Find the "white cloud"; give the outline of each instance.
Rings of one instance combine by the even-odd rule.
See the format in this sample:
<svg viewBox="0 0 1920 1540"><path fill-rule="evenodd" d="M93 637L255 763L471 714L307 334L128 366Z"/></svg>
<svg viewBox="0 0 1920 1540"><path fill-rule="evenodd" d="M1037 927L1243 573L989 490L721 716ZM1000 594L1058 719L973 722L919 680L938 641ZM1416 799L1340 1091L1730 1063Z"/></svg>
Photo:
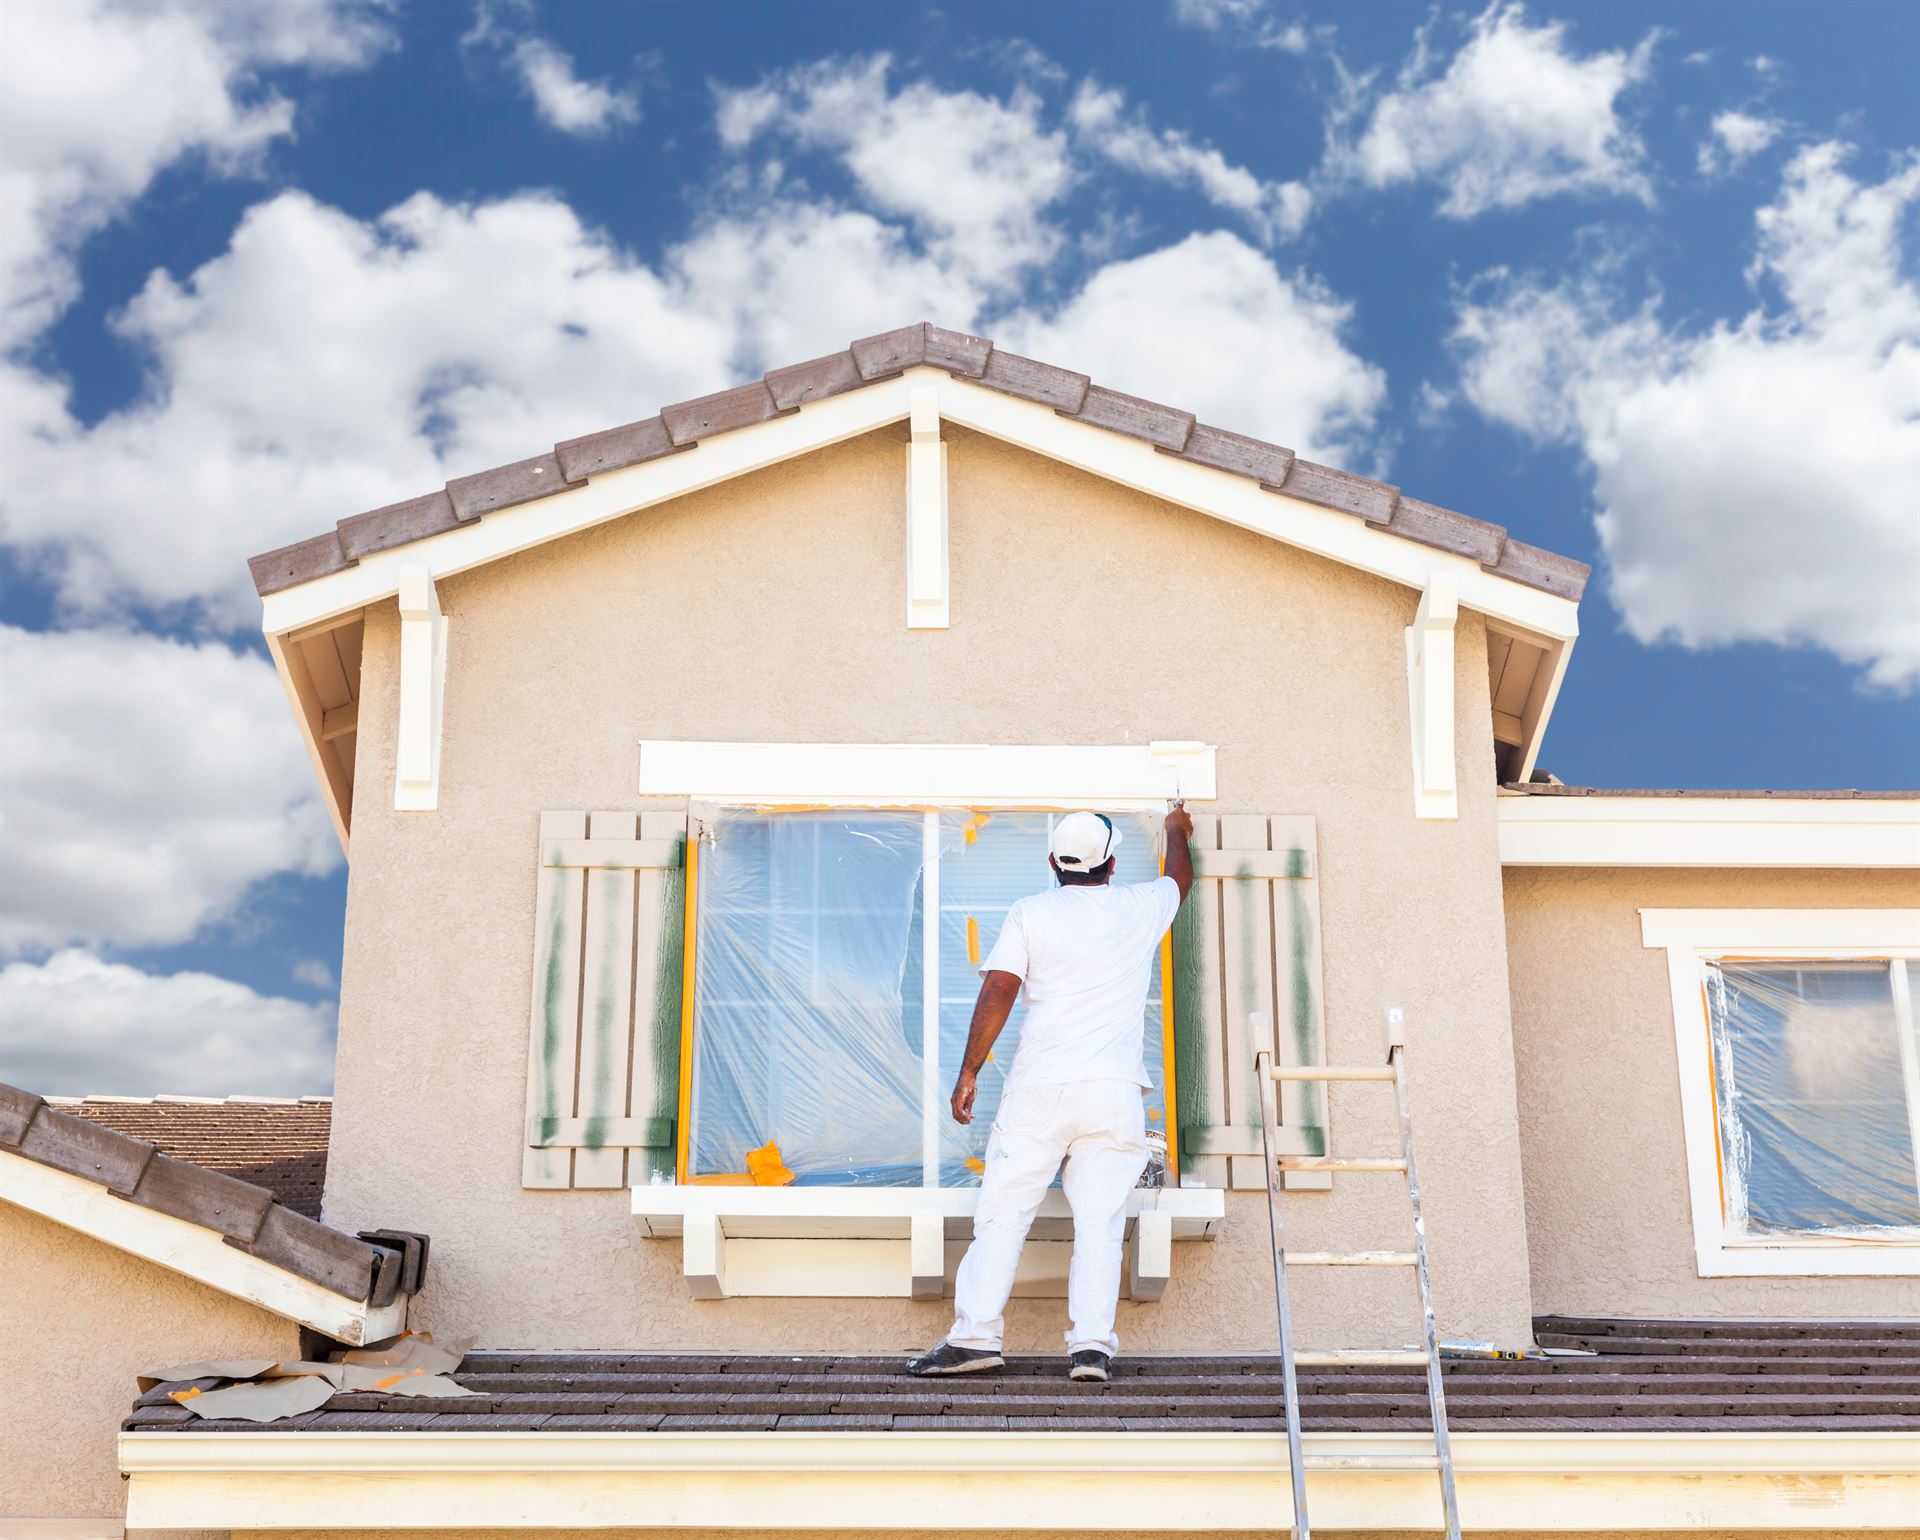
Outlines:
<svg viewBox="0 0 1920 1540"><path fill-rule="evenodd" d="M1166 249L1106 266L1057 311L1023 313L995 323L996 342L1088 372L1105 385L1190 410L1216 426L1290 444L1305 456L1354 466L1369 458L1371 434L1386 391L1382 372L1355 355L1342 340L1352 309L1307 276L1284 277L1264 255L1229 233L1195 234Z"/></svg>
<svg viewBox="0 0 1920 1540"><path fill-rule="evenodd" d="M1136 174L1197 189L1208 201L1245 219L1264 243L1296 237L1306 222L1313 201L1307 188L1297 181L1267 182L1245 168L1230 163L1215 147L1196 143L1179 130L1153 130L1138 111L1129 113L1123 92L1084 81L1068 108L1068 118L1085 148Z"/></svg>
<svg viewBox="0 0 1920 1540"><path fill-rule="evenodd" d="M38 963L19 961L0 969L0 1079L45 1094L301 1095L329 1093L333 1084L335 1007L258 994L240 983L197 972L156 975L73 948Z"/></svg>
<svg viewBox="0 0 1920 1540"><path fill-rule="evenodd" d="M1270 14L1268 0L1174 0L1174 15L1177 22L1214 33L1231 35L1234 40L1297 55L1305 53L1311 45L1312 35L1299 19L1282 25Z"/></svg>
<svg viewBox="0 0 1920 1540"><path fill-rule="evenodd" d="M291 971L295 980L317 990L332 991L336 986L336 979L331 968L316 959L303 959L296 962Z"/></svg>
<svg viewBox="0 0 1920 1540"><path fill-rule="evenodd" d="M1770 146L1782 135L1786 127L1782 120L1730 109L1717 113L1711 121L1709 138L1700 145L1697 155L1697 166L1702 175L1713 176L1724 170L1738 170L1750 159Z"/></svg>
<svg viewBox="0 0 1920 1540"><path fill-rule="evenodd" d="M361 66L391 42L376 0L251 0L125 4L108 0L9 5L0 52L0 347L17 348L43 330L77 295L73 255L82 241L125 211L164 167L196 154L223 173L254 166L265 147L293 130L294 106L259 79L262 70Z"/></svg>
<svg viewBox="0 0 1920 1540"><path fill-rule="evenodd" d="M57 947L72 942L148 947L184 941L209 922L233 915L255 883L279 871L318 875L338 867L341 855L272 667L263 659L213 643L191 644L142 634L99 631L36 633L0 626L0 675L6 682L6 717L0 751L0 951Z"/></svg>
<svg viewBox="0 0 1920 1540"><path fill-rule="evenodd" d="M1788 164L1780 196L1757 214L1758 252L1748 276L1764 297L1746 317L1696 332L1662 325L1655 299L1629 312L1614 273L1603 267L1554 285L1500 273L1485 276L1465 297L1456 334L1466 397L1484 413L1538 439L1577 445L1592 469L1610 595L1636 639L1705 647L1752 641L1819 646L1860 669L1867 687L1906 691L1920 683L1920 529L1913 490L1920 485L1920 288L1902 263L1901 220L1920 197L1920 154L1908 152L1883 182L1862 184L1844 170L1849 147L1829 142L1803 151Z"/></svg>
<svg viewBox="0 0 1920 1540"><path fill-rule="evenodd" d="M1463 219L1561 194L1615 194L1653 201L1640 139L1619 113L1621 95L1648 77L1656 32L1631 49L1579 55L1571 51L1564 21L1530 25L1521 4L1497 0L1471 22L1469 39L1442 67L1426 27L1391 88L1375 96L1370 80L1353 83L1353 96L1331 127L1326 176L1381 188L1422 179L1444 189L1441 213ZM1363 117L1365 125L1349 140L1346 126Z"/></svg>
<svg viewBox="0 0 1920 1540"><path fill-rule="evenodd" d="M497 51L534 104L537 116L551 128L581 138L602 137L617 124L639 121L639 96L635 89L617 89L603 80L582 79L572 56L550 40L531 30L534 10L530 0L479 0L475 7L473 24L460 40L463 49L488 48Z"/></svg>
<svg viewBox="0 0 1920 1540"><path fill-rule="evenodd" d="M831 60L779 73L752 87L717 92L717 121L723 145L739 151L762 137L777 137L838 157L872 209L908 219L936 258L976 282L1005 286L1022 272L1053 257L1063 237L1045 215L1077 180L1065 132L1043 125L1044 103L1032 89L1018 85L1005 101L966 90L945 91L924 80L889 89L890 58L883 53L868 59Z"/></svg>

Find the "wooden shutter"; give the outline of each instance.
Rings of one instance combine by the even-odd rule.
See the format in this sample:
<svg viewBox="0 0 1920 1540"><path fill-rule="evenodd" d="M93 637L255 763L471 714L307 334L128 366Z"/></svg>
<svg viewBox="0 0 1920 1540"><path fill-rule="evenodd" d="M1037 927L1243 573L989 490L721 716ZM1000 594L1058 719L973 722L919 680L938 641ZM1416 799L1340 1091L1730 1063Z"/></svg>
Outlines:
<svg viewBox="0 0 1920 1540"><path fill-rule="evenodd" d="M540 819L523 1181L530 1188L616 1188L674 1176L683 954L685 813L627 811L591 813L549 812Z"/></svg>
<svg viewBox="0 0 1920 1540"><path fill-rule="evenodd" d="M1176 1065L1181 1176L1211 1186L1263 1188L1260 1091L1253 1071L1256 1051L1274 1051L1279 1064L1324 1064L1325 1050L1315 824L1310 816L1194 816L1195 885L1174 927ZM1282 1151L1319 1155L1328 1152L1325 1084L1289 1083L1278 1087ZM1328 1173L1289 1172L1288 1189L1330 1187ZM1264 1040L1254 1041L1256 1013L1267 1025Z"/></svg>

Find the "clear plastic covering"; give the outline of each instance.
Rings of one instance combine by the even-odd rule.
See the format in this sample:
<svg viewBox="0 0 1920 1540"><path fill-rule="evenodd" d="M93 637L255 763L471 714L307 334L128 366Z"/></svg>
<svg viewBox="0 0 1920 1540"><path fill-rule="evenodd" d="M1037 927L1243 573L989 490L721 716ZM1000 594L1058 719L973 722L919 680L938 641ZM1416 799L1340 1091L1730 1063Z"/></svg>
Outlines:
<svg viewBox="0 0 1920 1540"><path fill-rule="evenodd" d="M747 1179L749 1153L777 1146L780 1162L800 1184L977 1186L981 1159L1025 1008L1017 1007L981 1076L974 1123L962 1128L946 1109L978 991L977 958L988 950L1011 903L1052 883L1046 857L1053 815L1044 812L726 809L704 815L698 867L689 1173L692 1179ZM1157 816L1127 813L1114 819L1124 832L1116 881L1146 881L1157 873ZM1158 969L1142 1021L1150 1126L1165 1127L1164 1052ZM930 939L925 920L929 891L937 895L938 922ZM934 1031L926 1030L929 995L936 1006Z"/></svg>
<svg viewBox="0 0 1920 1540"><path fill-rule="evenodd" d="M1890 969L1887 961L1752 962L1725 960L1705 965L1728 1228L1753 1235L1868 1234L1920 1226L1920 1193Z"/></svg>

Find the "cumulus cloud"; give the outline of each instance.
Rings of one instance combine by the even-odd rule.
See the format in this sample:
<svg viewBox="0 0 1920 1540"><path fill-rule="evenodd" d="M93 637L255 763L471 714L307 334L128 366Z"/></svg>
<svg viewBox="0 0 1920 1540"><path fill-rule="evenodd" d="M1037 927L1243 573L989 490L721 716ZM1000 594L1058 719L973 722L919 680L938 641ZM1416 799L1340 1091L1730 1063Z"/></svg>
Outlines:
<svg viewBox="0 0 1920 1540"><path fill-rule="evenodd" d="M533 8L529 0L483 0L476 6L473 24L461 40L463 48L491 48L498 52L532 102L539 119L550 127L578 138L604 137L616 124L638 122L640 115L638 91L617 88L604 81L581 78L573 57L550 40L532 30Z"/></svg>
<svg viewBox="0 0 1920 1540"><path fill-rule="evenodd" d="M1433 46L1432 25L1422 29L1413 52L1389 88L1377 91L1370 77L1349 83L1351 97L1332 125L1324 176L1376 188L1427 180L1444 190L1440 213L1460 220L1562 194L1611 194L1652 202L1642 142L1619 112L1622 94L1648 77L1656 32L1631 49L1581 55L1573 51L1563 21L1533 25L1515 0L1497 0L1472 21L1465 45L1443 62Z"/></svg>
<svg viewBox="0 0 1920 1540"><path fill-rule="evenodd" d="M1782 135L1786 127L1782 120L1733 109L1718 112L1711 121L1709 137L1700 146L1697 153L1697 165L1701 174L1711 176L1726 170L1738 170L1749 160L1766 149Z"/></svg>
<svg viewBox="0 0 1920 1540"><path fill-rule="evenodd" d="M1063 237L1046 215L1077 180L1067 134L1044 123L1045 106L1039 94L1021 84L1003 101L968 90L946 91L925 80L890 88L891 59L883 53L868 59L831 60L775 74L755 86L717 93L717 122L723 145L739 151L762 137L781 139L837 157L873 210L907 219L936 258L975 281L1003 285L1057 253Z"/></svg>
<svg viewBox="0 0 1920 1540"><path fill-rule="evenodd" d="M1231 36L1236 42L1250 42L1255 46L1296 54L1305 53L1313 40L1304 23L1298 20L1282 24L1270 12L1268 0L1174 0L1174 16L1177 22L1212 33Z"/></svg>
<svg viewBox="0 0 1920 1540"><path fill-rule="evenodd" d="M301 1095L330 1093L334 1079L335 1006L262 995L244 985L196 971L157 976L81 949L68 949L39 962L18 961L0 969L0 1079L45 1094Z"/></svg>
<svg viewBox="0 0 1920 1540"><path fill-rule="evenodd" d="M1455 335L1466 397L1482 412L1539 440L1576 445L1592 469L1609 594L1636 639L1702 647L1754 641L1818 646L1860 669L1867 687L1907 691L1920 683L1920 531L1913 490L1920 485L1920 290L1901 258L1901 221L1920 196L1920 154L1907 152L1882 182L1860 182L1846 170L1850 147L1831 142L1805 149L1788 164L1778 198L1757 213L1758 250L1748 275L1761 297L1745 317L1697 331L1662 323L1657 295L1634 309L1605 265L1558 283L1504 273L1487 274L1464 295Z"/></svg>
<svg viewBox="0 0 1920 1540"><path fill-rule="evenodd" d="M1308 457L1356 466L1370 459L1372 431L1385 396L1384 375L1349 349L1344 338L1352 308L1307 275L1283 276L1263 254L1229 232L1192 235L1167 249L1111 264L1096 272L1076 295L1058 309L1018 313L995 324L996 339L1020 351L1066 362L1115 388L1182 406L1219 427L1287 442Z"/></svg>
<svg viewBox="0 0 1920 1540"><path fill-rule="evenodd" d="M362 65L391 43L378 0L237 0L213 6L177 0L132 5L107 0L9 6L0 58L0 348L18 348L45 328L77 295L73 258L80 242L126 211L165 166L195 155L225 174L250 170L266 147L294 129L294 105L262 80L263 72L293 68L338 69Z"/></svg>
<svg viewBox="0 0 1920 1540"><path fill-rule="evenodd" d="M263 658L214 643L193 644L145 634L102 631L35 633L0 626L0 676L6 680L6 715L0 750L0 951L55 948L73 942L134 947L183 942L209 923L229 916L255 882L278 872L323 875L339 866L339 848L274 672Z"/></svg>
<svg viewBox="0 0 1920 1540"><path fill-rule="evenodd" d="M1295 238L1305 224L1312 206L1311 192L1298 181L1271 182L1227 160L1215 147L1197 143L1178 130L1154 130L1139 111L1129 111L1123 92L1087 81L1078 89L1068 109L1069 121L1087 150L1139 175L1193 188L1213 204L1244 219L1264 243Z"/></svg>

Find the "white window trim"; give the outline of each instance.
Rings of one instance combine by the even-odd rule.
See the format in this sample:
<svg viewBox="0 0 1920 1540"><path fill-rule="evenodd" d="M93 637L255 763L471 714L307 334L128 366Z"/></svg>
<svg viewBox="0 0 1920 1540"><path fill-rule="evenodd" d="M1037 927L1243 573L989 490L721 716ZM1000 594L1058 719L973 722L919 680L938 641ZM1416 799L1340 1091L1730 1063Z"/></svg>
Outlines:
<svg viewBox="0 0 1920 1540"><path fill-rule="evenodd" d="M1641 909L1643 946L1666 950L1681 1096L1683 1127L1698 1274L1703 1277L1762 1276L1920 1276L1920 1245L1839 1237L1755 1238L1730 1232L1723 1212L1710 1032L1705 996L1705 962L1730 954L1816 959L1885 958L1920 961L1920 910L1689 910ZM1910 1115L1915 1111L1917 1071L1911 1051L1911 999L1895 969L1896 1007L1908 1013L1901 1025Z"/></svg>
<svg viewBox="0 0 1920 1540"><path fill-rule="evenodd" d="M697 801L866 806L1085 806L1132 811L1163 807L1170 799L1211 800L1216 796L1215 746L1191 740L1108 746L782 743L641 740L638 791L644 795L685 796Z"/></svg>

